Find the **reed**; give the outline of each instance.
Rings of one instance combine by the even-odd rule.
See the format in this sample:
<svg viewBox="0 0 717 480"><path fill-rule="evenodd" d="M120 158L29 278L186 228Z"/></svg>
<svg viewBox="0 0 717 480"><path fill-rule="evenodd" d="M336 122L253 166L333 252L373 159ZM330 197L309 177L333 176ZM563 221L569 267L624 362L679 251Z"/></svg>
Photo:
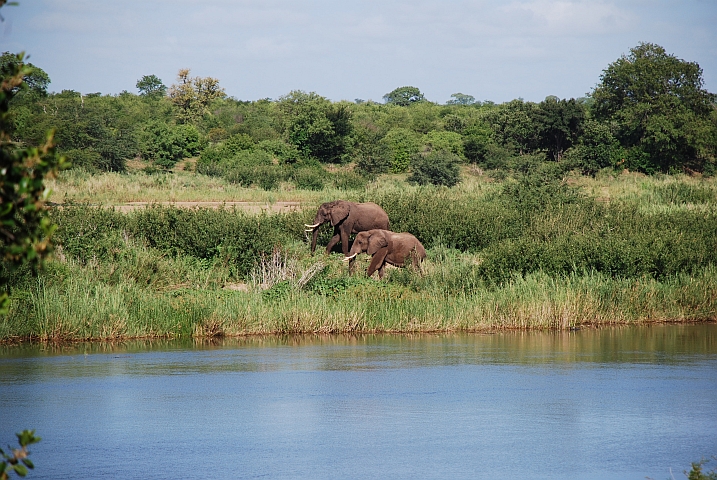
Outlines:
<svg viewBox="0 0 717 480"><path fill-rule="evenodd" d="M168 291L158 288L151 290L126 279L110 285L72 274L59 281L40 280L22 298L16 299L11 313L0 322L0 339L32 338L47 341L72 340L98 340L151 337L226 336L261 334L460 331L490 331L504 329L564 329L621 324L641 324L659 322L717 320L717 269L709 266L694 276L680 275L661 281L653 279L616 279L596 273L558 277L537 273L515 278L499 288L477 290L472 293L451 294L433 276L441 274L436 270L426 274L425 288L416 290L415 286L357 278L354 284L329 294L321 294L311 288L287 290L283 295L269 296L260 290L234 291L217 288L213 289L180 288ZM389 277L403 271L391 270Z"/></svg>

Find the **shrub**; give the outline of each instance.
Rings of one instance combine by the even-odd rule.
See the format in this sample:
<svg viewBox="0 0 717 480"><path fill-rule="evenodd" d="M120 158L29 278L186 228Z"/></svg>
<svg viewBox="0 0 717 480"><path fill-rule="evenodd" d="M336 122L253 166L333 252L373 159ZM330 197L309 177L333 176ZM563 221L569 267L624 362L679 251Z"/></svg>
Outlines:
<svg viewBox="0 0 717 480"><path fill-rule="evenodd" d="M464 149L463 140L460 134L454 132L442 131L432 131L424 135L423 140L427 147L433 151L447 151L463 160L464 154Z"/></svg>
<svg viewBox="0 0 717 480"><path fill-rule="evenodd" d="M458 165L460 159L455 155L446 151L434 151L427 154L420 154L413 157L411 164L411 174L407 180L412 183L423 185L431 184L436 185L444 185L450 187L456 185L460 180L460 173Z"/></svg>
<svg viewBox="0 0 717 480"><path fill-rule="evenodd" d="M362 189L366 186L367 182L366 178L354 172L348 171L340 171L333 174L332 178L332 182L335 188L342 190L358 190Z"/></svg>
<svg viewBox="0 0 717 480"><path fill-rule="evenodd" d="M72 168L81 168L89 172L97 172L104 169L104 161L101 155L96 151L89 149L74 149L63 152L63 154L70 163Z"/></svg>
<svg viewBox="0 0 717 480"><path fill-rule="evenodd" d="M292 176L292 179L297 187L301 189L318 191L324 189L324 177L326 176L326 172L322 168L302 167L294 169Z"/></svg>
<svg viewBox="0 0 717 480"><path fill-rule="evenodd" d="M294 164L299 160L300 154L296 146L287 143L281 140L262 140L257 146L257 148L270 154L281 163L288 164Z"/></svg>
<svg viewBox="0 0 717 480"><path fill-rule="evenodd" d="M420 141L417 135L411 130L404 128L393 128L387 133L381 141L389 150L391 169L393 173L401 173L406 171L410 164L412 155L418 153L421 147Z"/></svg>

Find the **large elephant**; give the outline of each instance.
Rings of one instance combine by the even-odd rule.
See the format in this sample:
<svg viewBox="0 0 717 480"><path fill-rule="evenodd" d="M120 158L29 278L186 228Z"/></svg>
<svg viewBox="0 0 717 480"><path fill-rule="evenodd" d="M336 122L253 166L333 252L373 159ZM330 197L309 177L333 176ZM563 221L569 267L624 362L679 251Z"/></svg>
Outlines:
<svg viewBox="0 0 717 480"><path fill-rule="evenodd" d="M311 253L315 251L319 227L329 220L334 228L334 234L327 246L326 253L330 253L333 248L340 240L343 254L347 257L349 250L349 235L372 229L389 229L389 219L385 211L378 205L374 203L357 203L341 200L324 203L319 207L313 225L306 225L308 232L312 232Z"/></svg>
<svg viewBox="0 0 717 480"><path fill-rule="evenodd" d="M383 278L386 263L396 266L403 267L408 259L411 259L414 267L420 270L420 264L426 257L425 249L419 240L410 233L397 233L381 229L376 229L358 233L355 239L349 255L344 260L349 262L349 268L351 272L353 262L358 254L365 252L373 257L367 271L368 278L378 269L379 278Z"/></svg>

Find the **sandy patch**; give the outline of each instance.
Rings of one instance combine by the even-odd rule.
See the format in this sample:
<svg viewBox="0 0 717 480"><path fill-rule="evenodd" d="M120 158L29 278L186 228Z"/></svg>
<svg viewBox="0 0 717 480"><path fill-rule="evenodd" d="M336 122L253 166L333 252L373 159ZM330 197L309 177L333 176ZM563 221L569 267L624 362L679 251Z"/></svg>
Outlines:
<svg viewBox="0 0 717 480"><path fill-rule="evenodd" d="M251 213L258 213L265 212L270 213L299 211L302 207L300 202L290 201L281 201L272 203L252 202L230 201L223 202L205 201L182 201L178 202L130 202L126 204L112 206L114 209L124 213L139 209L146 208L152 205L173 206L179 208L211 208L215 209L222 208L230 209L234 208Z"/></svg>

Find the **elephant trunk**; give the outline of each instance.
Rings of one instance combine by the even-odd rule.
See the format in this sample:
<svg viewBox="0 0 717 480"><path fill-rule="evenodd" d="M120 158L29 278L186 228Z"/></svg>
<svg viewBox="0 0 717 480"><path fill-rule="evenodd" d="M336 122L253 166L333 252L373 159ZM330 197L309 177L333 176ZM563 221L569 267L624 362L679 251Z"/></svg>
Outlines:
<svg viewBox="0 0 717 480"><path fill-rule="evenodd" d="M311 253L313 254L315 251L317 240L318 235L319 227L320 224L317 224L317 225L313 227L312 239L311 244Z"/></svg>

